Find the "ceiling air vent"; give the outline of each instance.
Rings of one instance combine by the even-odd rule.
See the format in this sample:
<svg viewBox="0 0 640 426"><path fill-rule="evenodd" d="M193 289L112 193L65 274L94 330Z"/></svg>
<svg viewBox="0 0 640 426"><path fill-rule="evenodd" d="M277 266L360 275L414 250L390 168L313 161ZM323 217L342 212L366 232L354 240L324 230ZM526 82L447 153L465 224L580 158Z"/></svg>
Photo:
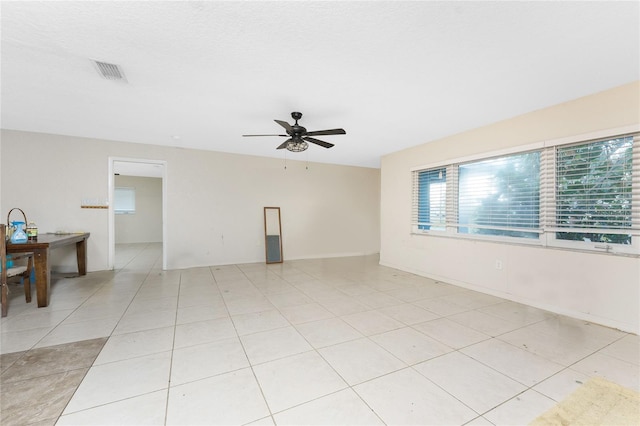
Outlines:
<svg viewBox="0 0 640 426"><path fill-rule="evenodd" d="M118 65L99 61L96 60L92 60L99 74L104 78L110 80L122 80L127 81L122 70Z"/></svg>

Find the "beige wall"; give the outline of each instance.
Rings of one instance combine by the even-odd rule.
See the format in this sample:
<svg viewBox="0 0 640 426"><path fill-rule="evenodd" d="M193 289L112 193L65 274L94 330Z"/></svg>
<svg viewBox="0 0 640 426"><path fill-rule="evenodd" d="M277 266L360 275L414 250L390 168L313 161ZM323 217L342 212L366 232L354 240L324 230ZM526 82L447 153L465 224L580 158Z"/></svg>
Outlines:
<svg viewBox="0 0 640 426"><path fill-rule="evenodd" d="M116 187L131 187L135 189L136 199L136 210L135 214L119 214L114 216L115 232L115 241L117 244L124 243L150 243L162 241L162 178L130 176L114 176L114 183Z"/></svg>
<svg viewBox="0 0 640 426"><path fill-rule="evenodd" d="M131 158L166 161L167 234L163 236L167 246L167 265L169 269L197 266L265 261L263 206L279 206L282 210L282 223L284 259L309 258L379 253L379 209L380 169L310 163L307 171L304 162L288 160L285 171L283 160L167 147L6 130L2 130L1 174L2 192L0 211L6 212L12 207L23 207L30 219L36 221L40 232L50 232L60 229L90 231L88 270L93 271L106 269L108 264L108 210L79 208L82 198L108 199L108 157ZM60 249L54 251L54 267L61 270L74 268L73 251ZM23 174L26 166L39 173ZM16 158L28 158L28 162L12 161Z"/></svg>
<svg viewBox="0 0 640 426"><path fill-rule="evenodd" d="M390 266L554 311L597 322L636 333L640 332L640 259L601 253L590 253L488 242L410 234L411 186L411 168L447 161L482 153L611 129L640 125L640 81L484 127L428 143L383 157L381 171L381 264ZM498 271L495 267L496 260L502 260L503 269Z"/></svg>

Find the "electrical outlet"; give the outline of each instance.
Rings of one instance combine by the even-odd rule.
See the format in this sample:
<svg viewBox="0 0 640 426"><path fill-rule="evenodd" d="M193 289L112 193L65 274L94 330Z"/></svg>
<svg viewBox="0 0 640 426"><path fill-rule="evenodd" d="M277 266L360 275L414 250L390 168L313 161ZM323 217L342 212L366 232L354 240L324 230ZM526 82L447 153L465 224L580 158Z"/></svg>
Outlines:
<svg viewBox="0 0 640 426"><path fill-rule="evenodd" d="M496 260L495 263L495 269L500 270L502 270L503 267L502 262L501 260Z"/></svg>

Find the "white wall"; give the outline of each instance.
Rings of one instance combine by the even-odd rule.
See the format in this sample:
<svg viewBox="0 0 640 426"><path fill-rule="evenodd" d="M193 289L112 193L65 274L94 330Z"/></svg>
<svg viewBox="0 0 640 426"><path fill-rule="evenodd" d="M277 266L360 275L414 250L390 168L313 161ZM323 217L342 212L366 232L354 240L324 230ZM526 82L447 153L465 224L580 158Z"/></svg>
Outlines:
<svg viewBox="0 0 640 426"><path fill-rule="evenodd" d="M167 265L169 269L248 262L261 262L265 260L263 206L281 206L284 259L324 257L379 253L380 169L310 163L307 171L304 162L288 160L286 171L283 160L149 145L7 130L2 130L1 174L2 190L0 212L6 212L12 207L20 207L38 224L39 232L51 232L62 228L72 231L90 231L88 269L92 271L107 269L108 261L108 209L80 209L82 198L108 198L108 157L122 157L166 161L167 209L167 235L163 235L167 245ZM73 250L57 249L54 253L53 265L55 269L74 269ZM26 168L37 172L25 173ZM23 162L13 160L21 157Z"/></svg>
<svg viewBox="0 0 640 426"><path fill-rule="evenodd" d="M119 214L114 216L115 232L115 241L117 244L124 243L150 243L162 241L162 178L131 176L114 176L115 187L131 187L135 189L136 205L136 210L134 214Z"/></svg>
<svg viewBox="0 0 640 426"><path fill-rule="evenodd" d="M565 314L636 333L640 332L640 259L603 253L589 253L528 246L410 234L411 188L411 168L487 152L609 129L638 125L640 121L640 81L484 127L428 143L383 157L381 171L381 264ZM498 271L495 267L496 260L502 260L503 269Z"/></svg>

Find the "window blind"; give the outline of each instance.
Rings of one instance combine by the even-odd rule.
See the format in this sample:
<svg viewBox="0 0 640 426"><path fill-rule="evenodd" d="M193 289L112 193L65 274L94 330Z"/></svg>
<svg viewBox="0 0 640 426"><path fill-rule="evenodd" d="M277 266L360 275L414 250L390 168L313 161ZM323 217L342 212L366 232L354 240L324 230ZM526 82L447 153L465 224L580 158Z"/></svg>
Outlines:
<svg viewBox="0 0 640 426"><path fill-rule="evenodd" d="M459 179L458 190L458 233L498 235L515 237L538 238L540 231L540 150L520 154L505 156L462 164L458 166Z"/></svg>
<svg viewBox="0 0 640 426"><path fill-rule="evenodd" d="M554 231L557 239L580 241L631 244L632 235L640 230L640 151L638 145L638 134L618 137L564 146L555 147L555 169L548 169L546 179L555 179L555 190L551 199L554 205L549 208L553 215L547 217L550 232Z"/></svg>
<svg viewBox="0 0 640 426"><path fill-rule="evenodd" d="M445 230L446 225L447 181L447 168L439 168L428 170L420 170L412 172L413 184L412 217L411 221L414 229L423 230Z"/></svg>
<svg viewBox="0 0 640 426"><path fill-rule="evenodd" d="M131 187L115 187L114 190L114 212L117 214L131 214L135 213L136 209L136 205L135 200L136 199L135 188Z"/></svg>

